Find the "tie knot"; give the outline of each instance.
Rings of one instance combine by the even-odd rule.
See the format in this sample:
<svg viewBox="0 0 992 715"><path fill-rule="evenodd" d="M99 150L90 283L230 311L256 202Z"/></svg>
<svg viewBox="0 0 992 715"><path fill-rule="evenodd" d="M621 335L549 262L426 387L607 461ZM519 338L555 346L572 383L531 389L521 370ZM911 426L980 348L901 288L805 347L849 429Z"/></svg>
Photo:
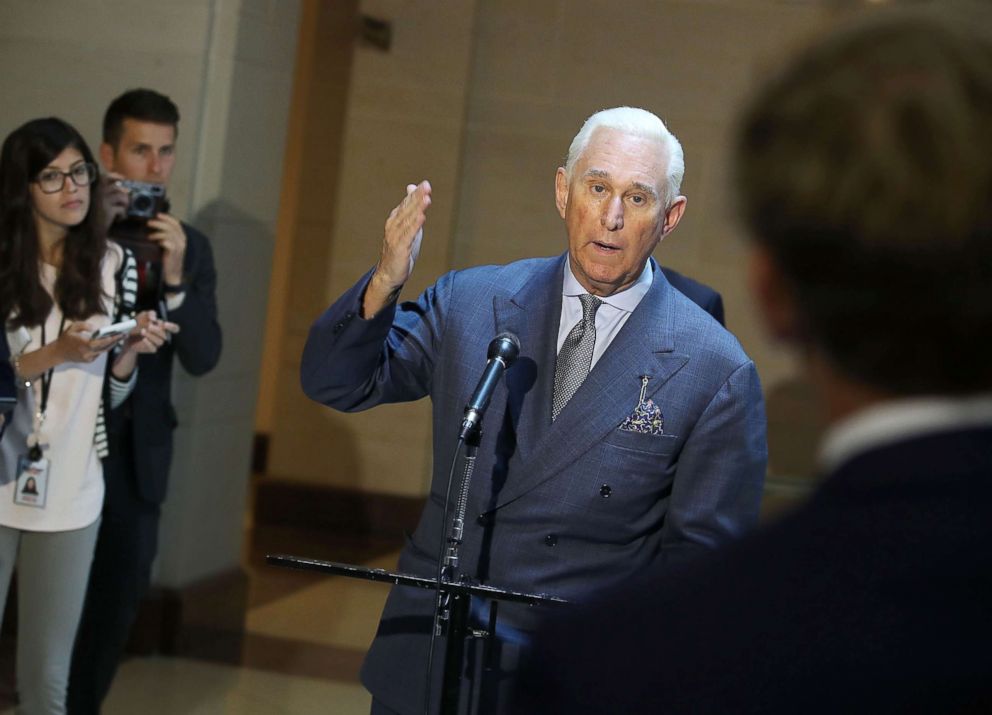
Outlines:
<svg viewBox="0 0 992 715"><path fill-rule="evenodd" d="M587 323L594 321L596 313L603 301L593 295L587 293L579 296L583 311L582 322Z"/></svg>

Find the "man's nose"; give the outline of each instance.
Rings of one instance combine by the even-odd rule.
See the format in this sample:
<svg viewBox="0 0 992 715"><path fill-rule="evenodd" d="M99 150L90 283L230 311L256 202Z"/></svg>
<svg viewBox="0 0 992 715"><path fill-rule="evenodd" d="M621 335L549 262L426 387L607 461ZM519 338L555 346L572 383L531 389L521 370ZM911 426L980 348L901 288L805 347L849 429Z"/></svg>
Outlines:
<svg viewBox="0 0 992 715"><path fill-rule="evenodd" d="M622 197L614 196L607 204L604 210L603 223L604 227L608 230L613 231L622 229L624 224L623 205Z"/></svg>
<svg viewBox="0 0 992 715"><path fill-rule="evenodd" d="M152 153L149 160L148 170L150 174L155 175L160 174L162 165L161 158L157 153Z"/></svg>

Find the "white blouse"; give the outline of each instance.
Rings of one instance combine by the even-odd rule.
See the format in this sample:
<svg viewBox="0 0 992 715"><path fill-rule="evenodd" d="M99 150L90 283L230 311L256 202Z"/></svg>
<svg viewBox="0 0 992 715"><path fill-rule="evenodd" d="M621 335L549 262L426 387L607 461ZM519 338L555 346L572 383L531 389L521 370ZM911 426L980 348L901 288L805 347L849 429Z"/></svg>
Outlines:
<svg viewBox="0 0 992 715"><path fill-rule="evenodd" d="M59 531L83 528L93 523L100 516L104 494L102 466L94 440L98 412L102 399L107 357L106 352L90 363L69 362L57 366L52 372L47 409L40 431L40 443L50 467L44 508L15 503L15 495L18 459L28 453L27 440L33 429L33 415L41 399L42 379L34 379L27 389L22 382L18 387L18 402L0 445L0 525L30 531ZM110 324L114 312L115 274L122 261L121 249L112 243L102 262L103 303L106 314L92 316L85 321L94 329ZM7 332L12 355L42 347L41 325ZM63 315L56 303L45 320L46 342L56 341ZM43 286L53 295L57 269L42 263L41 277Z"/></svg>

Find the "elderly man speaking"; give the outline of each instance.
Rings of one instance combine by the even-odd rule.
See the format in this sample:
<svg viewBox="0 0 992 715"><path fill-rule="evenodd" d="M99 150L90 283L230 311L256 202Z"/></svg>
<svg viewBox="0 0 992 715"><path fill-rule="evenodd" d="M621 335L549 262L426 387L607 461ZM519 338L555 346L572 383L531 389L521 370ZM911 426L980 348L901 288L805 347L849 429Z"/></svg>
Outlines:
<svg viewBox="0 0 992 715"><path fill-rule="evenodd" d="M766 462L765 420L759 381L753 364L732 335L669 284L650 254L683 217L687 199L678 193L684 168L682 148L660 119L646 110L623 107L596 112L580 129L555 177L555 202L566 228L569 249L563 255L448 272L414 302L396 303L417 259L432 190L428 181L407 187L407 196L388 217L379 262L314 323L303 354L302 384L310 398L345 412L430 396L433 406L434 471L431 491L419 524L400 557L399 569L432 578L437 567L449 461L457 446L457 427L481 372L490 339L507 330L520 338L520 356L492 397L476 462L461 553L459 576L480 583L579 601L654 564L672 565L738 537L756 522ZM432 592L394 586L363 669L363 682L373 694L372 713L423 713L426 665L434 606ZM503 604L496 636L497 667L483 668L477 641L467 643L459 712L501 712L506 708L505 693L532 628L536 608ZM485 603L474 603L473 619L486 613ZM434 668L434 693L438 693L441 668Z"/></svg>

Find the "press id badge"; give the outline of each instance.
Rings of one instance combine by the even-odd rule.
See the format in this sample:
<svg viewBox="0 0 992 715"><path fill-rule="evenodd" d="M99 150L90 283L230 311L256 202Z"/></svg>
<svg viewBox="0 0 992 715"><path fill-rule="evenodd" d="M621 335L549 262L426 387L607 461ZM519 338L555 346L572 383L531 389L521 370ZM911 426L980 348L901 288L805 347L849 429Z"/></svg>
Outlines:
<svg viewBox="0 0 992 715"><path fill-rule="evenodd" d="M23 455L18 460L16 487L14 498L15 504L40 508L45 507L49 474L49 460L45 458L32 459L32 455Z"/></svg>

